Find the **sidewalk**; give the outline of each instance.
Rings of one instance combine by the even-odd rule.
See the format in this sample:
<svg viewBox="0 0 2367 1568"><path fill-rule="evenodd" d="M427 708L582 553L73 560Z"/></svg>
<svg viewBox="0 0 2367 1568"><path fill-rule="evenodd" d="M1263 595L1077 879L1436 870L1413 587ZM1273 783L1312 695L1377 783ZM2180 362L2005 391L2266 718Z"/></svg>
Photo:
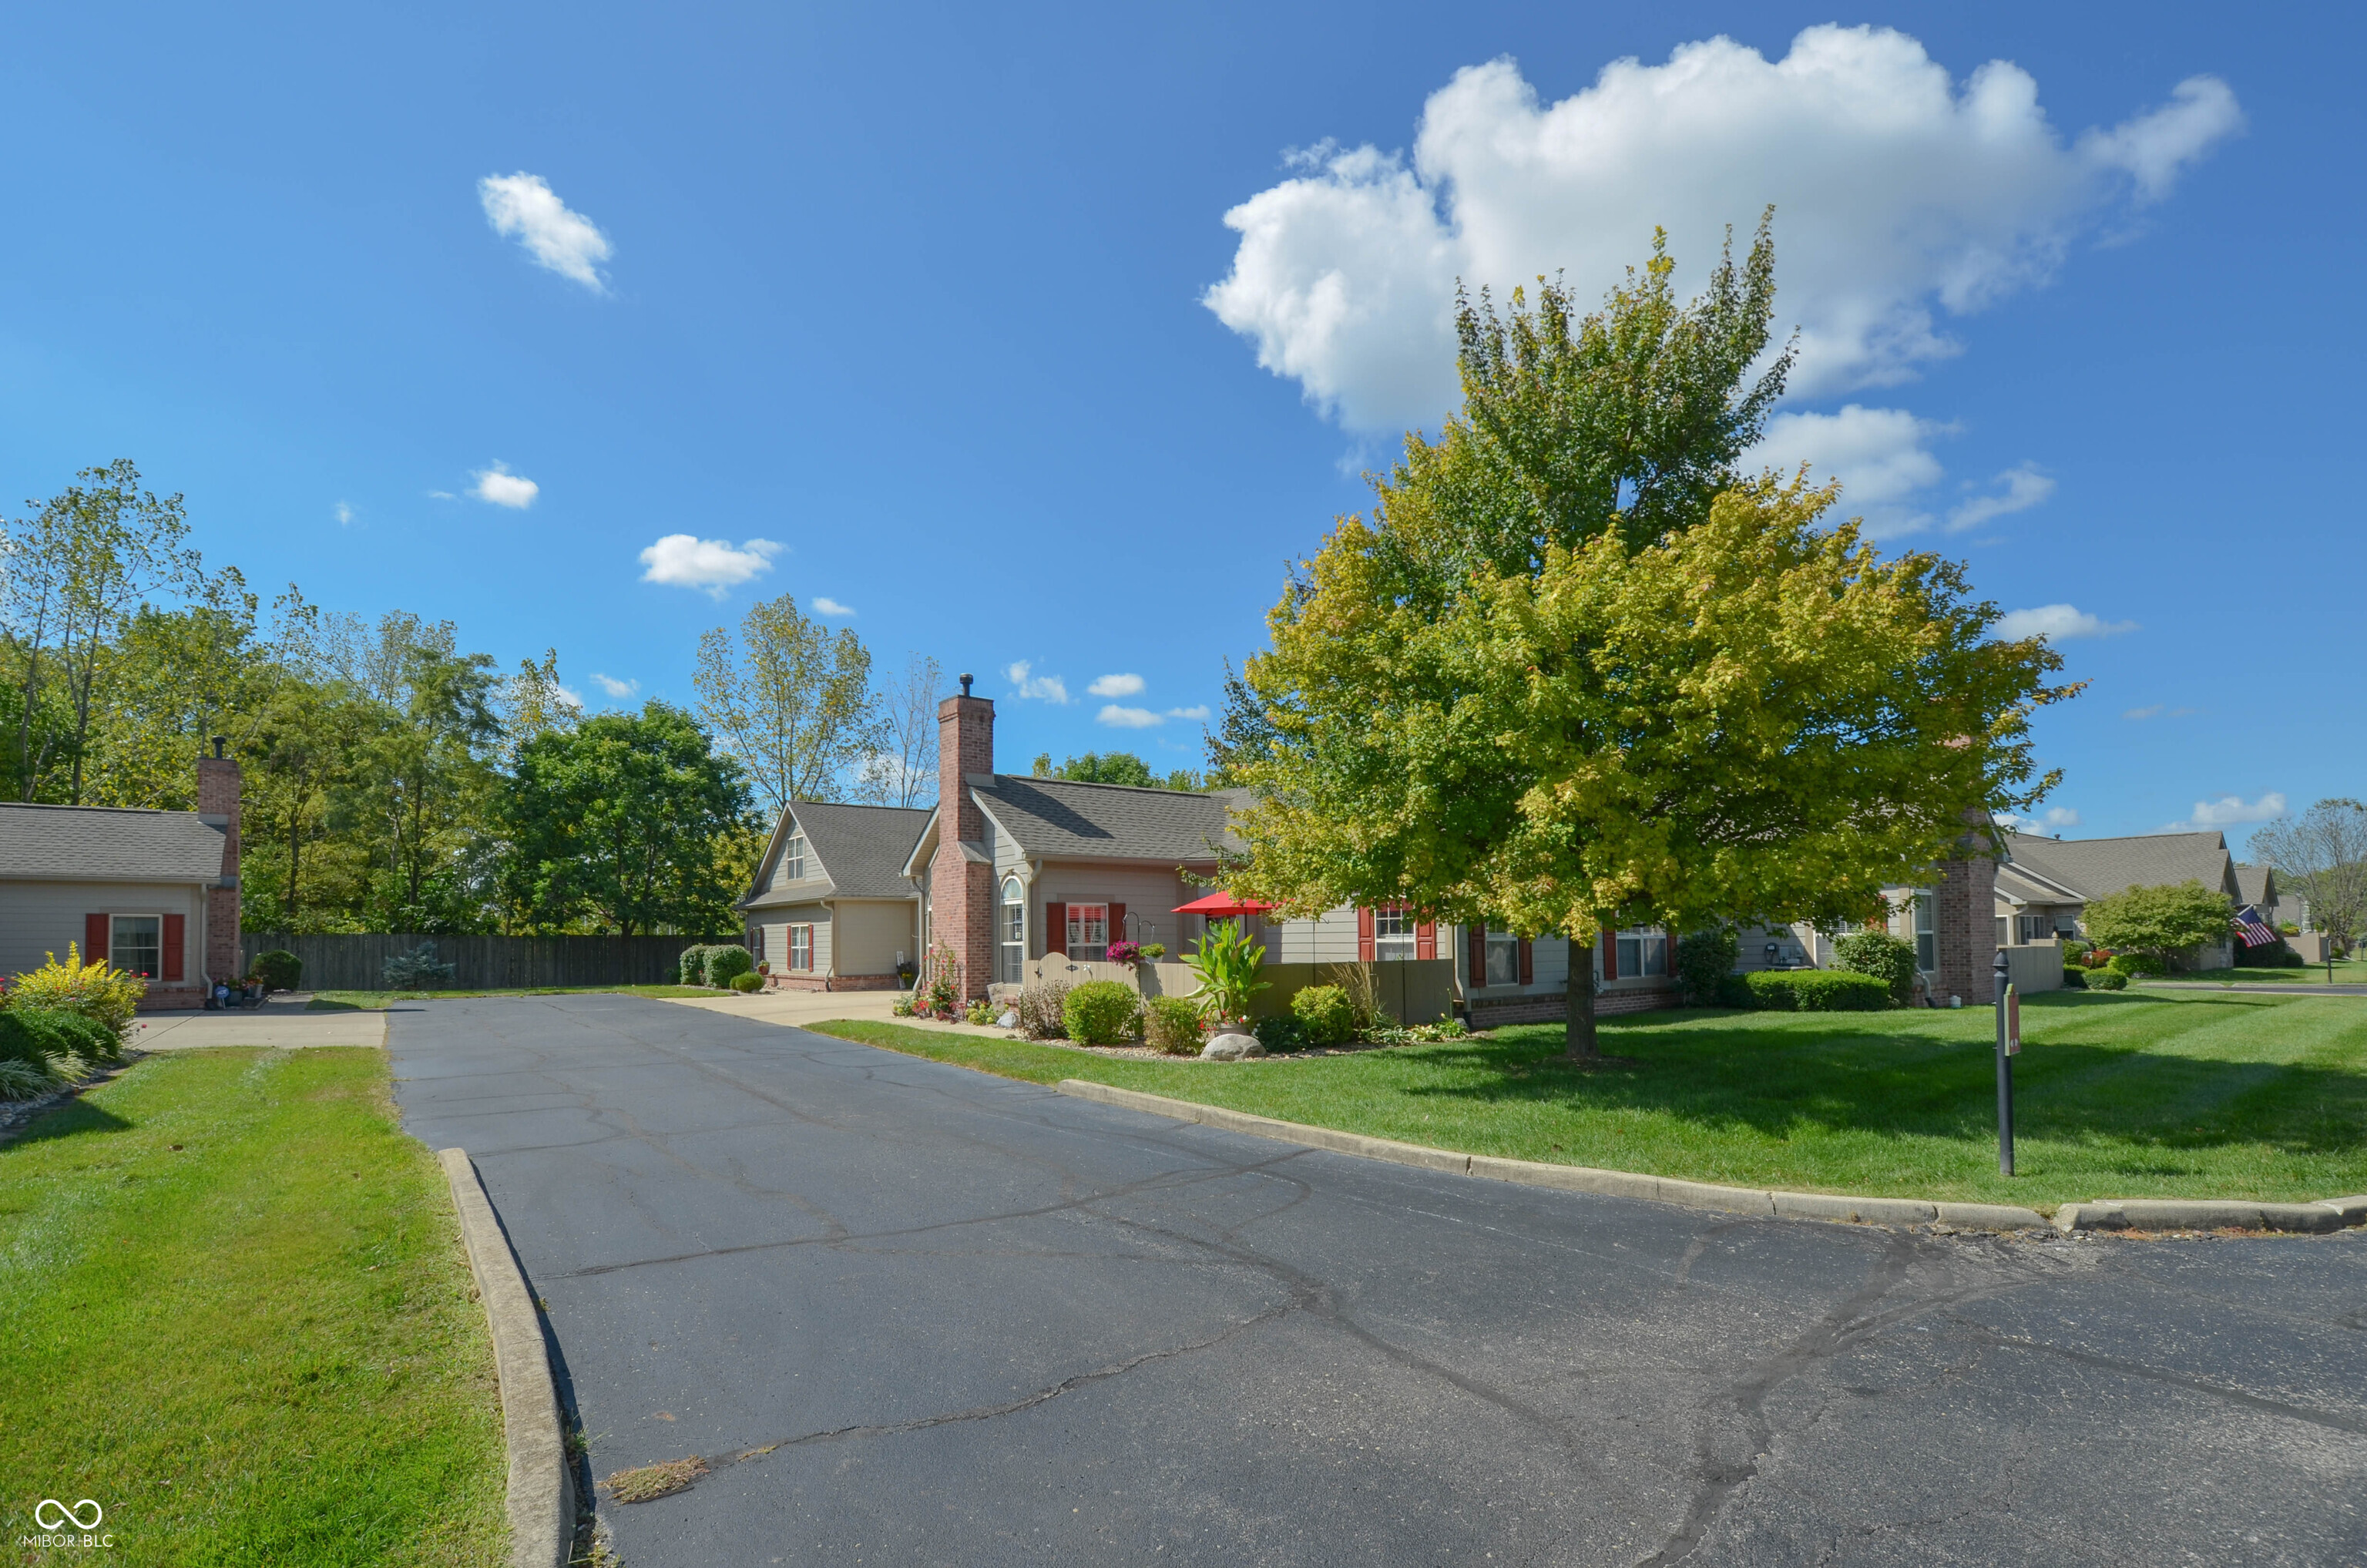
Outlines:
<svg viewBox="0 0 2367 1568"><path fill-rule="evenodd" d="M307 1012L312 994L298 992L275 994L259 1008L220 1011L161 1012L139 1015L127 1046L147 1051L232 1046L255 1046L289 1049L322 1046L384 1048L388 1013L376 1010Z"/></svg>
<svg viewBox="0 0 2367 1568"><path fill-rule="evenodd" d="M787 1027L799 1027L824 1020L842 1019L891 1022L899 1026L991 1039L1017 1038L1014 1030L915 1017L895 1017L891 1008L900 994L893 991L854 991L835 993L774 991L742 995L664 998L674 1004Z"/></svg>

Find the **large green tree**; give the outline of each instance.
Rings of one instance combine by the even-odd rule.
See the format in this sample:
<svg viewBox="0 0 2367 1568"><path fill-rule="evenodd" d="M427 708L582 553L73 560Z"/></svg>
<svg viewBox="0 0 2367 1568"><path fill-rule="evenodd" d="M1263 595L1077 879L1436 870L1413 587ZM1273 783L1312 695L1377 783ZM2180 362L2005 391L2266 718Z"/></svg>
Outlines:
<svg viewBox="0 0 2367 1568"><path fill-rule="evenodd" d="M2122 892L2088 900L2081 917L2089 938L2112 949L2144 954L2166 967L2182 953L2229 938L2234 907L2226 894L2191 879L2182 883L2129 887Z"/></svg>
<svg viewBox="0 0 2367 1568"><path fill-rule="evenodd" d="M833 631L800 613L791 595L753 605L742 619L738 639L720 627L700 636L694 676L700 714L742 765L766 807L776 814L791 799L834 800L847 788L850 775L881 750L885 741L871 682L872 656L851 628Z"/></svg>
<svg viewBox="0 0 2367 1568"><path fill-rule="evenodd" d="M741 890L739 841L747 835L748 792L736 762L714 752L708 734L684 711L652 699L639 714L601 713L568 729L549 729L517 746L515 770L502 790L501 813L510 849L504 871L504 893L516 926L533 930L710 933L736 927L731 902Z"/></svg>
<svg viewBox="0 0 2367 1568"><path fill-rule="evenodd" d="M1249 859L1227 886L1300 910L1404 900L1440 917L1570 937L1569 1051L1595 1053L1590 950L1601 928L1652 919L1682 930L1716 919L1857 919L1878 911L1884 884L1913 879L1954 850L1968 812L2028 804L2044 791L2029 756L2028 714L2071 689L2047 684L2060 663L2041 641L1992 641L1995 607L1971 600L1960 567L1923 552L1885 561L1849 525L1823 526L1834 493L1738 473L1784 364L1745 386L1772 311L1772 250L1763 230L1746 270L1723 265L1702 300L1675 308L1663 251L1595 316L1574 322L1557 288L1535 312L1516 296L1511 324L1466 312L1464 411L1377 484L1373 520L1347 517L1297 573L1269 619L1273 649L1248 661L1213 762L1261 798L1241 822Z"/></svg>

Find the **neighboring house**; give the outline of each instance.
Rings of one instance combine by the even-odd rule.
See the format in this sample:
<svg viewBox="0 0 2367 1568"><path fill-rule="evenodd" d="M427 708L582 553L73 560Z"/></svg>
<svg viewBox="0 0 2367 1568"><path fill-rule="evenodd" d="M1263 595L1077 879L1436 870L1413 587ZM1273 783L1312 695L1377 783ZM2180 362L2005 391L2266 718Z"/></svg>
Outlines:
<svg viewBox="0 0 2367 1568"><path fill-rule="evenodd" d="M73 943L85 960L103 957L118 969L150 978L143 1009L201 1007L212 982L240 975L239 866L240 770L236 763L218 756L223 743L216 739L217 756L198 761L198 810L195 812L31 804L0 804L0 976L39 968L52 952L62 961Z"/></svg>
<svg viewBox="0 0 2367 1568"><path fill-rule="evenodd" d="M2122 893L2131 888L2181 884L2191 880L2225 895L2237 906L2250 901L2221 833L2214 831L2069 841L2007 832L2002 837L2010 858L1998 873L1996 940L2001 947L2052 940L2059 934L2086 936L2085 905L2090 900ZM2225 968L2233 963L2233 933L2191 955L2194 968ZM2263 875L2259 887L2273 893L2273 879Z"/></svg>
<svg viewBox="0 0 2367 1568"><path fill-rule="evenodd" d="M2251 904L2273 927L2290 924L2305 934L2313 932L2307 901L2296 894L2288 893L2279 886L2273 868L2249 866L2239 863L2234 867L2239 891L2238 904Z"/></svg>
<svg viewBox="0 0 2367 1568"><path fill-rule="evenodd" d="M747 895L740 901L752 955L770 964L769 984L779 989L833 991L898 988L899 968L916 963L922 949L918 891L904 870L915 841L933 813L920 809L792 801L780 815Z"/></svg>

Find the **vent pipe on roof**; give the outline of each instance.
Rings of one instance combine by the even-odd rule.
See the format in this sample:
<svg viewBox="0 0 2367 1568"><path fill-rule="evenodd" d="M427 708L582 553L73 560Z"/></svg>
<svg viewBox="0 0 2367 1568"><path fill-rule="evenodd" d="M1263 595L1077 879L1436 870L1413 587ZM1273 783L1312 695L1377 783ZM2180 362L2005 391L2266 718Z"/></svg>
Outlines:
<svg viewBox="0 0 2367 1568"><path fill-rule="evenodd" d="M961 695L966 698L970 696L973 679L973 676L968 673L963 673L958 677L961 688Z"/></svg>
<svg viewBox="0 0 2367 1568"><path fill-rule="evenodd" d="M223 759L227 737L222 735L216 735L211 737L214 759Z"/></svg>

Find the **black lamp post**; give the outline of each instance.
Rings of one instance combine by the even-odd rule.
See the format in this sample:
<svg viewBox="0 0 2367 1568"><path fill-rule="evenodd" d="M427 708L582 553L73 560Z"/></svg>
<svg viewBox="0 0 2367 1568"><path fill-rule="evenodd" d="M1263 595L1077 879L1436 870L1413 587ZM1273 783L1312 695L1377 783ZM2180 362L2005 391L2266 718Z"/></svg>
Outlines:
<svg viewBox="0 0 2367 1568"><path fill-rule="evenodd" d="M1996 1017L1996 1065L2000 1174L2009 1176L2014 1176L2012 1075L2011 1056L2009 1047L2009 1009L2010 1003L2010 962L2005 949L1998 949L1993 968Z"/></svg>

